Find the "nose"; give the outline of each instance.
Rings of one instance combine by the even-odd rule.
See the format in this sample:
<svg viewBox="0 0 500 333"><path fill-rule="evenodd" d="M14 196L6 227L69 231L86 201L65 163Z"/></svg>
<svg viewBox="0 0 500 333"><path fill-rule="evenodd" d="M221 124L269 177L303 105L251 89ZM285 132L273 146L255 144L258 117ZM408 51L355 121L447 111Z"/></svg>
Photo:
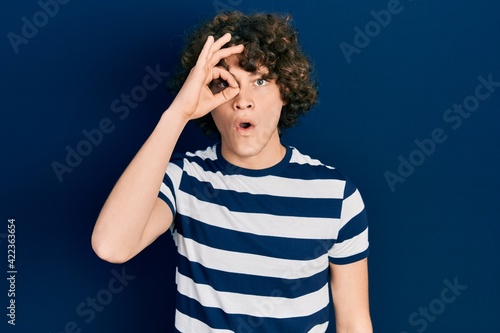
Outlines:
<svg viewBox="0 0 500 333"><path fill-rule="evenodd" d="M240 91L238 94L234 99L233 105L235 110L242 110L253 109L254 105L253 99L252 96L251 91L248 91L252 88L246 88L241 85L240 86Z"/></svg>

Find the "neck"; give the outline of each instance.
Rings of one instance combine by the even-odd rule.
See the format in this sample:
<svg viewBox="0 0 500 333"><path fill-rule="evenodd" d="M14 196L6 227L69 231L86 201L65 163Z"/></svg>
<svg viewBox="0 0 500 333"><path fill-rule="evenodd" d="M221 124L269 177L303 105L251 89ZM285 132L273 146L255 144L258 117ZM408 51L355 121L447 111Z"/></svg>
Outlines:
<svg viewBox="0 0 500 333"><path fill-rule="evenodd" d="M278 139L277 143L272 144L270 141L268 145L258 152L246 154L236 154L222 142L221 147L221 153L225 160L234 165L246 169L259 170L268 168L280 163L286 154L286 149Z"/></svg>

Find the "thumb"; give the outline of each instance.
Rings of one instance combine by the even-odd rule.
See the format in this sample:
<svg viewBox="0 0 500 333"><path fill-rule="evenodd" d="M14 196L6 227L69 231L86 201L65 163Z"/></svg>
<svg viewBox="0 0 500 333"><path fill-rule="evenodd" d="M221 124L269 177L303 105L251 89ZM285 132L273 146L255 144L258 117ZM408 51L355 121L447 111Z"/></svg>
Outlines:
<svg viewBox="0 0 500 333"><path fill-rule="evenodd" d="M214 95L215 100L217 105L220 105L232 99L238 95L240 91L240 87L228 87L226 88L220 92Z"/></svg>

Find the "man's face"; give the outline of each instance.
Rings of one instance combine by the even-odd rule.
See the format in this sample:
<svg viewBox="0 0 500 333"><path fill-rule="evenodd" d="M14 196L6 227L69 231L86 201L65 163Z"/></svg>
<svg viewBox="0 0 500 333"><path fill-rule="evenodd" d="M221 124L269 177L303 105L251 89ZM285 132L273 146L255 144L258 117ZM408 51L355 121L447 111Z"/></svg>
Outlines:
<svg viewBox="0 0 500 333"><path fill-rule="evenodd" d="M274 80L266 80L262 78L268 73L267 67L260 68L254 73L247 72L239 66L237 56L233 55L225 59L228 71L232 74L238 83L240 90L238 95L212 111L212 115L221 137L221 150L225 159L235 165L251 169L260 169L272 166L277 163L283 158L285 150L280 142L277 127L283 103L278 86ZM218 92L225 88L225 82L215 80L210 85L213 92Z"/></svg>

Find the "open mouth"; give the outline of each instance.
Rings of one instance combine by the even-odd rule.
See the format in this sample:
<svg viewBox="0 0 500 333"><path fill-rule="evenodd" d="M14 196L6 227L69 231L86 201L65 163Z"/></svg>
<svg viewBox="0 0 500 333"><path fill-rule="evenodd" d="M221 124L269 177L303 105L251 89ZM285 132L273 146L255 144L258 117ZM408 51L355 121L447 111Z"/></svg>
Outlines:
<svg viewBox="0 0 500 333"><path fill-rule="evenodd" d="M248 129L247 128L251 127L251 123L247 122L243 122L239 124L239 127L244 129Z"/></svg>

